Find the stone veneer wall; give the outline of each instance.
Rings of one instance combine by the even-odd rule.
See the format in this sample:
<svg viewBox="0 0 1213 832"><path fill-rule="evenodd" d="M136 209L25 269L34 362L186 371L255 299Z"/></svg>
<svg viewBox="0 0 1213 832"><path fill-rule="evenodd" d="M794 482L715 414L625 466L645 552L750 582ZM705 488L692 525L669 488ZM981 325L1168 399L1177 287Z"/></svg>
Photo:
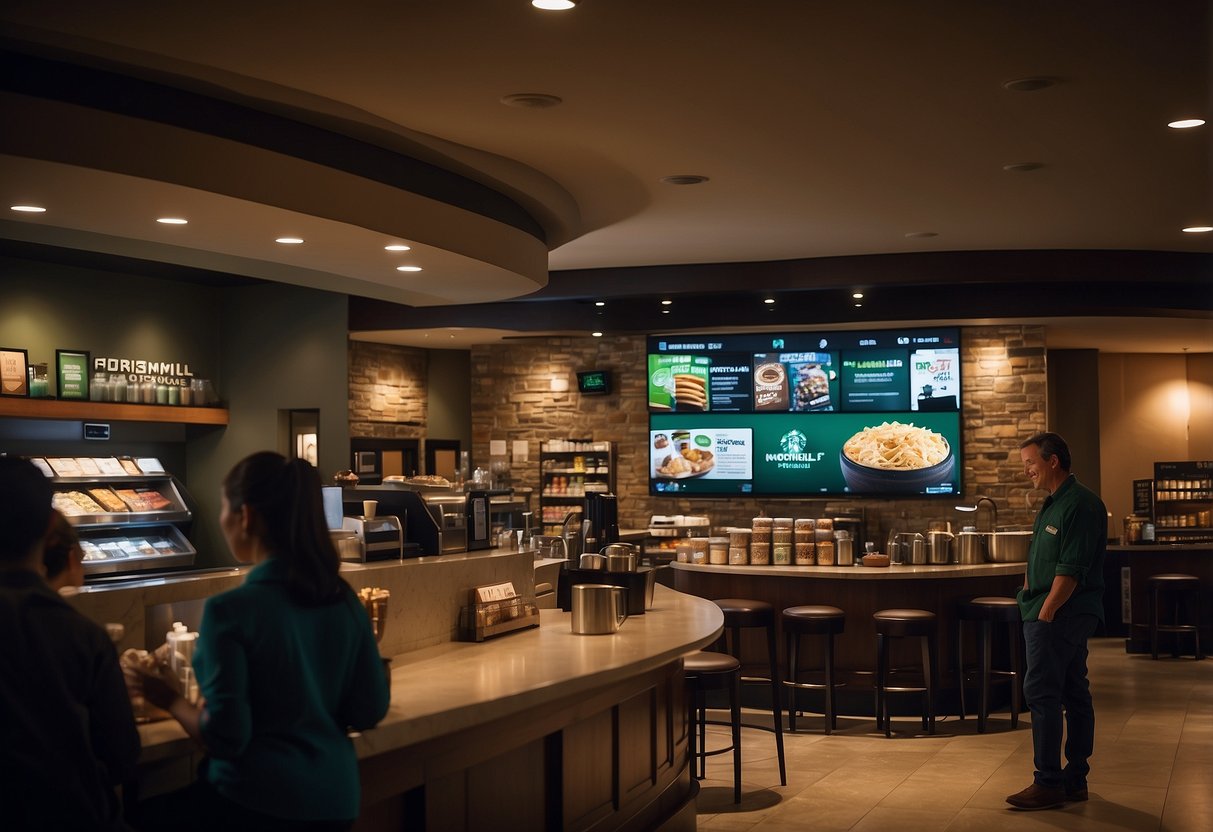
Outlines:
<svg viewBox="0 0 1213 832"><path fill-rule="evenodd" d="M606 338L552 338L472 348L472 420L474 465L487 464L489 440L528 441L528 462L511 465L512 484L536 489L532 507L538 512L539 442L556 437L616 442L619 463L616 482L622 528L646 528L651 514L707 514L715 525L749 525L749 519L760 513L775 516L825 516L841 505L865 508L868 539L881 542L892 526L921 531L931 519L971 522L974 516L953 511L958 499L860 499L820 500L735 498L693 499L648 496L648 429L645 340L641 335ZM962 338L965 502L987 495L998 503L1000 524L1029 524L1042 493L1032 491L1022 472L1017 444L1023 438L1046 427L1046 359L1042 326L965 327ZM607 397L581 396L576 393L575 372L595 368L611 369L615 391ZM571 391L560 393L551 391L552 377L568 379Z"/></svg>
<svg viewBox="0 0 1213 832"><path fill-rule="evenodd" d="M427 352L422 349L357 341L350 341L349 346L349 417L351 437L369 437L406 439L423 438L426 433L428 417L427 376Z"/></svg>

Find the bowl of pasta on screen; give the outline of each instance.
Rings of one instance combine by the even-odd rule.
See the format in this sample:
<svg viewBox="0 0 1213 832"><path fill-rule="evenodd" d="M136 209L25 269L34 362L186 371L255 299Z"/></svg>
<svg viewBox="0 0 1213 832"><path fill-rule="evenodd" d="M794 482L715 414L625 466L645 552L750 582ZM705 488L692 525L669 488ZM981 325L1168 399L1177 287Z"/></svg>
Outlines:
<svg viewBox="0 0 1213 832"><path fill-rule="evenodd" d="M955 483L955 459L952 448L945 437L930 429L913 425L886 421L879 425L866 427L851 436L844 444L840 454L841 470L848 489L856 494L946 493L946 487Z"/></svg>

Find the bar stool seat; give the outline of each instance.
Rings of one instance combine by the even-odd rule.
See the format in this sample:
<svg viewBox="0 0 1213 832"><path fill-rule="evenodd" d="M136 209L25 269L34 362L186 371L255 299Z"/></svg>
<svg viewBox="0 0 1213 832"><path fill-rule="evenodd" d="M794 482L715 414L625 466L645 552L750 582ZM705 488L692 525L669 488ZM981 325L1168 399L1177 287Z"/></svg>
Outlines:
<svg viewBox="0 0 1213 832"><path fill-rule="evenodd" d="M843 632L845 625L845 612L837 607L822 605L804 605L783 609L781 616L781 626L785 636L789 678L782 683L788 690L787 707L790 731L796 731L796 694L799 689L823 689L825 693L824 733L829 734L837 725L834 697L834 688L840 684L835 681L834 664L834 636ZM825 636L824 684L804 682L800 681L799 655L799 644L802 636Z"/></svg>
<svg viewBox="0 0 1213 832"><path fill-rule="evenodd" d="M931 734L935 734L934 697L938 687L937 646L937 621L934 612L917 609L885 609L873 614L877 635L877 665L875 685L875 710L878 729L883 727L886 737L891 737L891 722L888 710L888 692L921 692L923 696L923 727ZM913 637L921 639L923 686L890 685L889 650L889 638Z"/></svg>
<svg viewBox="0 0 1213 832"><path fill-rule="evenodd" d="M1172 651L1174 658L1179 656L1179 636L1190 633L1194 639L1194 658L1201 661L1204 657L1201 649L1199 636L1200 608L1200 580L1196 576L1180 573L1161 573L1146 579L1148 603L1148 624L1152 658L1158 660L1158 633L1175 633ZM1194 608L1192 624L1180 623L1180 609L1190 597ZM1174 605L1170 624L1161 623L1161 604L1166 601L1172 601Z"/></svg>
<svg viewBox="0 0 1213 832"><path fill-rule="evenodd" d="M739 691L740 661L727 654L700 651L684 657L684 678L688 691L688 759L691 779L703 779L706 775L706 757L733 751L734 788L734 803L741 803L741 730ZM710 751L706 750L706 693L710 690L727 690L730 711L731 745ZM695 767L698 760L698 775Z"/></svg>
<svg viewBox="0 0 1213 832"><path fill-rule="evenodd" d="M978 715L978 732L984 733L988 724L990 685L993 676L1005 676L1011 680L1011 699L1010 712L1012 729L1016 729L1021 708L1021 687L1024 673L1021 646L1021 615L1016 598L989 596L975 598L959 604L957 608L956 649L960 707L960 719L966 717L965 694L966 676L963 653L964 626L966 622L977 622L981 626L977 641L979 670L981 676ZM1011 665L1010 670L992 670L992 637L995 624L1005 625L1008 630Z"/></svg>
<svg viewBox="0 0 1213 832"><path fill-rule="evenodd" d="M748 599L728 598L713 601L721 608L724 618L724 629L728 636L726 640L731 655L740 661L740 630L747 628L762 628L766 630L768 651L768 677L740 676L740 684L757 683L770 684L771 707L781 783L787 785L786 768L783 737L783 717L781 705L781 686L776 646L776 622L774 607L766 602ZM765 726L750 725L751 727L768 730Z"/></svg>

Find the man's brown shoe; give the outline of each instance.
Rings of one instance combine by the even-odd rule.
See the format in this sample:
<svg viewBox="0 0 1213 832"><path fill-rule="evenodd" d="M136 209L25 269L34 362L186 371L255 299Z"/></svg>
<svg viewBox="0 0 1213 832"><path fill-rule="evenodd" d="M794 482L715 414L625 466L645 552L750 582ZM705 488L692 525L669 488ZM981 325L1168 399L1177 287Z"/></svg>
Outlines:
<svg viewBox="0 0 1213 832"><path fill-rule="evenodd" d="M1051 788L1035 783L1018 793L1007 797L1006 802L1016 809L1027 810L1040 810L1054 808L1062 806L1066 799L1066 791L1061 788Z"/></svg>
<svg viewBox="0 0 1213 832"><path fill-rule="evenodd" d="M1086 786L1081 787L1065 789L1065 800L1068 802L1080 802L1088 800L1088 790Z"/></svg>

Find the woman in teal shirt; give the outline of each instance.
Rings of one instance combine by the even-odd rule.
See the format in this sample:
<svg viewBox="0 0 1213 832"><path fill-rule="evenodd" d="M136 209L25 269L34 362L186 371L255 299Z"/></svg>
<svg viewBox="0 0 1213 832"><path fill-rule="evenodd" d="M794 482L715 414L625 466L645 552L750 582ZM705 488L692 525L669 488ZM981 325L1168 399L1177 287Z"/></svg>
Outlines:
<svg viewBox="0 0 1213 832"><path fill-rule="evenodd" d="M159 675L143 675L139 681L148 700L169 711L207 752L195 784L144 804L136 821L143 829L282 829L321 830L349 828L359 811L360 793L357 760L346 730L373 727L388 710L388 687L368 617L353 591L338 574L340 561L325 527L318 474L310 464L264 451L242 460L224 479L220 520L223 533L237 561L254 564L243 585L206 601L193 663L201 697L198 706L190 703Z"/></svg>

